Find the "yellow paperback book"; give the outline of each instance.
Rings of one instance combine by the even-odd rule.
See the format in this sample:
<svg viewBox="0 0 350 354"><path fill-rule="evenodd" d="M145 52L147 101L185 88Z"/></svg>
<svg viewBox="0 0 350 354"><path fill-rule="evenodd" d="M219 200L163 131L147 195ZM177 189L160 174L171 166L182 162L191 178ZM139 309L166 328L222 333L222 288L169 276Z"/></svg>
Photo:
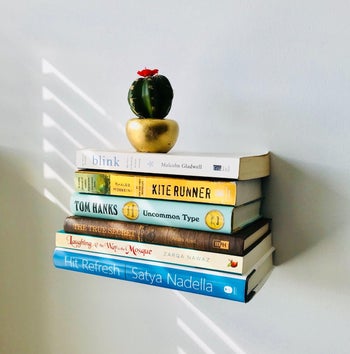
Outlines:
<svg viewBox="0 0 350 354"><path fill-rule="evenodd" d="M261 198L262 194L261 185L261 179L246 180L246 181L215 179L214 180L185 177L175 177L155 175L139 174L131 174L115 172L86 170L79 170L75 172L74 180L76 192L85 193L157 199L228 205L240 205Z"/></svg>

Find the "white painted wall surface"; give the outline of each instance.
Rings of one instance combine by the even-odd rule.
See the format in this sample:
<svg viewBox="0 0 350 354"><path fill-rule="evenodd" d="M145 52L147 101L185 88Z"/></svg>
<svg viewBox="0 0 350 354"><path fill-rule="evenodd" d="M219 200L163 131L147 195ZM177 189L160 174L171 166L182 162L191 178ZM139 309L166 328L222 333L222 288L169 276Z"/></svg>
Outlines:
<svg viewBox="0 0 350 354"><path fill-rule="evenodd" d="M350 349L349 331L350 321L350 225L349 221L350 129L350 27L347 1L198 1L66 1L14 0L0 4L0 164L1 168L0 181L0 354L47 354L232 353L262 354L281 353L348 353ZM270 150L272 154L272 175L266 184L265 214L272 217L277 265L264 287L248 305L53 269L51 257L54 246L54 234L68 214L68 200L73 187L74 155L77 148L86 146L130 149L124 130L125 123L132 115L126 100L127 91L138 70L146 66L159 69L172 83L175 94L170 117L176 119L181 127L180 137L174 150L201 151Z"/></svg>

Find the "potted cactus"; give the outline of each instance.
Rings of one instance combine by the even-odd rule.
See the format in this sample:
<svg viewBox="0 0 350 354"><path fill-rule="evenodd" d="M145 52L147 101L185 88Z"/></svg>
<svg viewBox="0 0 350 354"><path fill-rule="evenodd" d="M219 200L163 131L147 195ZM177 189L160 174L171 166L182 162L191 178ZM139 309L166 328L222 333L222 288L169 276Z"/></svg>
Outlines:
<svg viewBox="0 0 350 354"><path fill-rule="evenodd" d="M179 129L177 122L175 120L165 119L169 112L172 104L173 94L173 90L169 81L165 76L158 74L158 69L145 69L137 72L140 77L133 82L128 93L128 102L132 111L138 117L127 120L126 133L130 142L137 151L144 152L155 152L166 153L174 146L177 140Z"/></svg>

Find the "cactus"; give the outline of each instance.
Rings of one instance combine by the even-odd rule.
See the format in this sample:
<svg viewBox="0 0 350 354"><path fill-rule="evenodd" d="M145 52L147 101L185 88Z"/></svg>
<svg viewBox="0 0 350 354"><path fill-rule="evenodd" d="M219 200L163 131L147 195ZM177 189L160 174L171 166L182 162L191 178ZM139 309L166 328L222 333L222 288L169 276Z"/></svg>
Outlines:
<svg viewBox="0 0 350 354"><path fill-rule="evenodd" d="M151 70L149 69L145 69L137 72L141 77L135 80L130 87L128 94L128 102L132 111L139 118L145 118L162 119L166 117L170 110L173 97L173 90L169 81L165 76L158 74L158 69Z"/></svg>

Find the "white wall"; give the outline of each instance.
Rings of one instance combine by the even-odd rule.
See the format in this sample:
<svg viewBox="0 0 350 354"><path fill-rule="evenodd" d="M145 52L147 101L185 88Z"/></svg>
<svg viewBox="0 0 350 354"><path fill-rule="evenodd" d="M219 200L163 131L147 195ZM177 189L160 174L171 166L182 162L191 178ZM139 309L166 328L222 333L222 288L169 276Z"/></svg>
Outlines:
<svg viewBox="0 0 350 354"><path fill-rule="evenodd" d="M349 150L350 80L348 3L344 1L208 1L71 1L15 0L0 4L0 115L1 119L0 142L1 189L0 218L1 241L0 256L0 352L8 354L185 353L347 353L350 347L349 334L350 262L349 185L350 167ZM266 184L265 214L273 218L277 266L261 291L248 305L53 269L51 257L54 246L54 232L63 225L73 184L74 155L77 148L85 146L130 149L124 133L125 122L132 116L126 100L127 91L138 70L146 66L159 69L172 82L175 96L170 116L178 121L181 127L180 138L174 150L201 151L270 150L272 154L272 175Z"/></svg>

